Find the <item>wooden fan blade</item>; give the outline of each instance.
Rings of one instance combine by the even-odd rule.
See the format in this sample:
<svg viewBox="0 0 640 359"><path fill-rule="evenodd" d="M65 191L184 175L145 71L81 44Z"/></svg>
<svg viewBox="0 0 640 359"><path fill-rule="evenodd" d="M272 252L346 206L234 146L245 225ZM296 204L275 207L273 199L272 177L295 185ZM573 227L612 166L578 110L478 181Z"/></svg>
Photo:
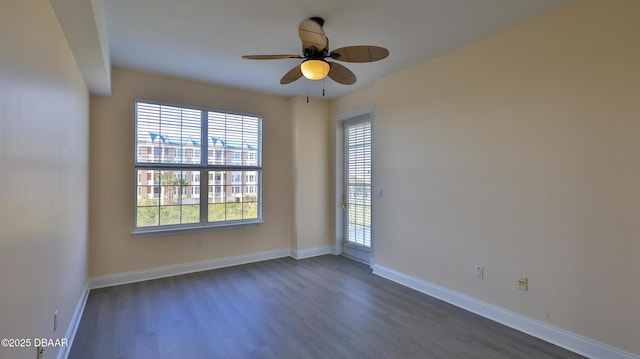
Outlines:
<svg viewBox="0 0 640 359"><path fill-rule="evenodd" d="M262 60L270 60L289 59L299 59L304 58L299 55L289 54L279 54L277 55L246 55L242 56L243 59Z"/></svg>
<svg viewBox="0 0 640 359"><path fill-rule="evenodd" d="M341 84L348 85L354 84L356 81L356 77L354 73L343 65L333 62L329 62L330 66L330 70L328 76L335 81Z"/></svg>
<svg viewBox="0 0 640 359"><path fill-rule="evenodd" d="M336 60L356 63L371 62L380 60L385 58L389 55L389 51L385 48L374 46L361 45L363 46L350 46L337 49L331 52L330 57Z"/></svg>
<svg viewBox="0 0 640 359"><path fill-rule="evenodd" d="M280 81L280 84L287 84L295 81L304 75L301 73L300 65L297 65L284 75Z"/></svg>
<svg viewBox="0 0 640 359"><path fill-rule="evenodd" d="M327 38L321 24L315 20L311 19L304 19L300 24L298 29L300 38L302 42L303 46L303 50L308 48L313 47L321 51L327 48Z"/></svg>

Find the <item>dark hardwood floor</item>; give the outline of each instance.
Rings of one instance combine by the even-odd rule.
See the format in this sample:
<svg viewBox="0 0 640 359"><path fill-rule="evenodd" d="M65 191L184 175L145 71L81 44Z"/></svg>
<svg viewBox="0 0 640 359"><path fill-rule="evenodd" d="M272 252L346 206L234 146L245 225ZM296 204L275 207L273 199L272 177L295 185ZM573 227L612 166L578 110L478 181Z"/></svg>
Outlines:
<svg viewBox="0 0 640 359"><path fill-rule="evenodd" d="M344 258L329 255L297 261L287 258L94 290L90 294L70 354L70 359L130 358L134 359L151 358L400 358L583 358L580 356L445 303L372 274L368 267Z"/></svg>

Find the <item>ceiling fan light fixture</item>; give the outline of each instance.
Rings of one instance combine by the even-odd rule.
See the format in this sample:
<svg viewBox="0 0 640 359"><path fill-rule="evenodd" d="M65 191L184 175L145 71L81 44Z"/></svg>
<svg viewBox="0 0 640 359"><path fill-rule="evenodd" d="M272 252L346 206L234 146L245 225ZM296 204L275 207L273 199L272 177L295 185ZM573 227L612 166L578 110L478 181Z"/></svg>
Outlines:
<svg viewBox="0 0 640 359"><path fill-rule="evenodd" d="M326 77L330 70L330 64L323 60L314 59L310 59L303 62L300 66L301 71L305 78L312 80L320 80Z"/></svg>
<svg viewBox="0 0 640 359"><path fill-rule="evenodd" d="M365 63L381 60L389 56L389 51L385 48L369 45L348 46L329 51L328 40L323 29L324 19L313 17L302 21L298 28L298 34L302 43L302 56L295 54L265 55L243 55L243 59L262 60L302 59L302 63L298 63L281 78L280 84L289 84L303 77L310 80L322 80L328 77L340 84L351 85L356 82L356 76L351 70L337 62L325 60L328 58L342 62Z"/></svg>

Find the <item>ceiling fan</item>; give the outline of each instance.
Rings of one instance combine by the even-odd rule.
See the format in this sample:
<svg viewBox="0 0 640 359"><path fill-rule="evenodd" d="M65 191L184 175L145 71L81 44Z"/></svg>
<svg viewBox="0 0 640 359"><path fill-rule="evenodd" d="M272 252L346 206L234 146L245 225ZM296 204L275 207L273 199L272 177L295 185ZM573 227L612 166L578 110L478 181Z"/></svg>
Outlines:
<svg viewBox="0 0 640 359"><path fill-rule="evenodd" d="M339 63L327 61L327 58L334 60L346 62L361 63L377 61L386 58L390 52L385 48L366 45L344 47L329 51L328 46L328 40L323 29L324 19L317 17L312 17L301 22L298 28L298 33L302 43L302 56L295 54L269 55L246 55L241 57L245 59L262 60L295 59L303 59L302 63L294 67L281 78L280 83L287 84L295 81L303 76L311 80L320 80L328 77L341 84L350 85L356 83L356 76L352 71Z"/></svg>

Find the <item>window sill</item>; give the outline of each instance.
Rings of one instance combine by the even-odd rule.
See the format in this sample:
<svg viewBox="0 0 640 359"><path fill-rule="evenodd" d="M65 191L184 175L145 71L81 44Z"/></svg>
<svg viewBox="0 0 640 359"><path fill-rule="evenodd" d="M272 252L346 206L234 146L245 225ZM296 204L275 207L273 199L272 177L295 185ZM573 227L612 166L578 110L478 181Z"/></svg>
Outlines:
<svg viewBox="0 0 640 359"><path fill-rule="evenodd" d="M251 226L258 226L264 222L261 220L255 220L251 221L235 222L219 224L213 224L186 226L174 227L176 226L136 228L130 235L135 238L140 237L146 237L166 235L171 235L183 233L228 229Z"/></svg>

